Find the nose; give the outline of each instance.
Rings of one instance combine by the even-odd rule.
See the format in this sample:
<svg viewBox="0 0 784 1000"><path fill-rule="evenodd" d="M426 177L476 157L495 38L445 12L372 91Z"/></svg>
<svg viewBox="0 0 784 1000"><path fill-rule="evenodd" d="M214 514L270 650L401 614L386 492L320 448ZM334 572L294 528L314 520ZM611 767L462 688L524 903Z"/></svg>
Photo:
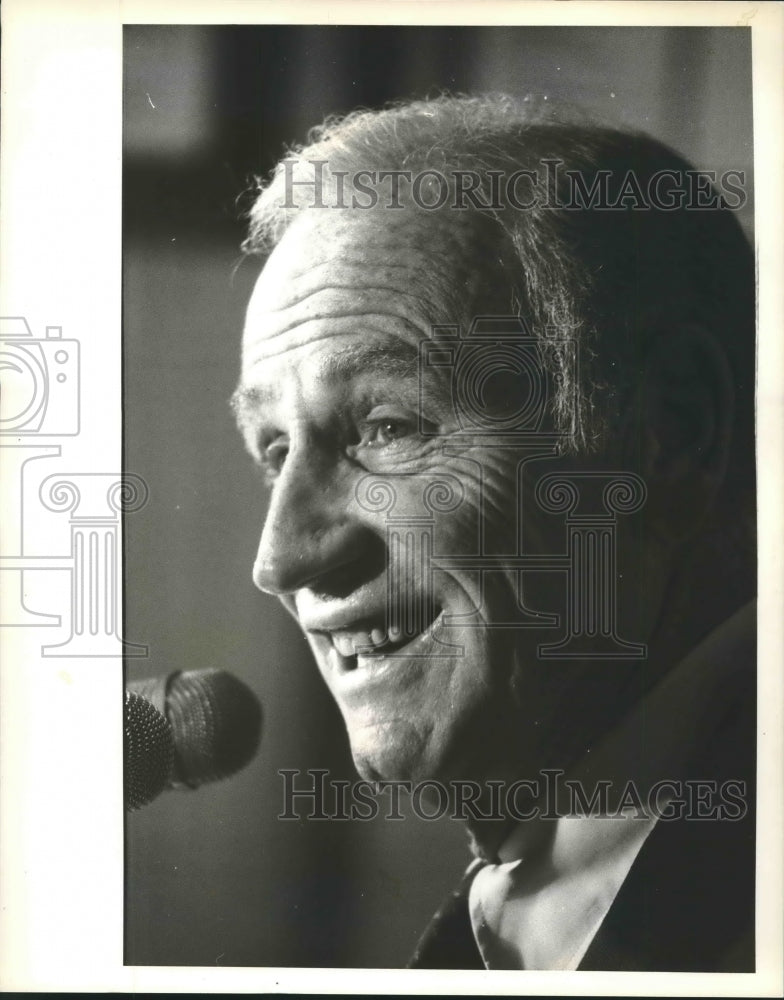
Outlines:
<svg viewBox="0 0 784 1000"><path fill-rule="evenodd" d="M358 586L364 576L374 575L370 565L381 541L354 514L350 471L318 454L319 450L304 443L291 448L273 490L262 533L253 572L254 583L262 591L279 596L290 595L305 587L333 596L344 596Z"/></svg>

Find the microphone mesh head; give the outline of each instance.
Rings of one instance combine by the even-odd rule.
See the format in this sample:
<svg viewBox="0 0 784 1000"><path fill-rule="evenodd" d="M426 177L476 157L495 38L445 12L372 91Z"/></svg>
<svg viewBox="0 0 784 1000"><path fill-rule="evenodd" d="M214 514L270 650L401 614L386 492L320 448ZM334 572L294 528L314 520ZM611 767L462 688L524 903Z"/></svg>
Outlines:
<svg viewBox="0 0 784 1000"><path fill-rule="evenodd" d="M134 810L151 801L162 792L170 778L173 762L173 743L171 726L161 713L147 700L135 692L125 691L124 730L125 800L127 809Z"/></svg>
<svg viewBox="0 0 784 1000"><path fill-rule="evenodd" d="M250 688L231 674L218 669L179 672L170 677L166 694L166 713L173 730L175 748L173 782L193 787L230 776L248 764L256 753L260 739L262 716L260 703Z"/></svg>

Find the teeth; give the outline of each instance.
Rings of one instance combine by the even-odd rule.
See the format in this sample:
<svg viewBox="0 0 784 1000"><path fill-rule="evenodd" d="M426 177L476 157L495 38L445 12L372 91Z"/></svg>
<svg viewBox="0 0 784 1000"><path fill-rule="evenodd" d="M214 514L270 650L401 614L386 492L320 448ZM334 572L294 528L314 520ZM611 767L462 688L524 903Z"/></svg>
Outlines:
<svg viewBox="0 0 784 1000"><path fill-rule="evenodd" d="M400 625L392 625L387 629L377 626L369 630L365 629L340 630L329 633L335 648L342 657L349 658L379 650L385 647L398 645L413 638L412 634L407 634ZM429 631L430 626L424 631Z"/></svg>
<svg viewBox="0 0 784 1000"><path fill-rule="evenodd" d="M385 645L387 641L387 633L380 628L374 628L371 632L365 631L338 631L332 633L332 640L337 651L344 657L354 656L363 651Z"/></svg>
<svg viewBox="0 0 784 1000"><path fill-rule="evenodd" d="M354 644L352 636L347 633L336 632L332 634L333 643L342 657L349 657L354 655Z"/></svg>

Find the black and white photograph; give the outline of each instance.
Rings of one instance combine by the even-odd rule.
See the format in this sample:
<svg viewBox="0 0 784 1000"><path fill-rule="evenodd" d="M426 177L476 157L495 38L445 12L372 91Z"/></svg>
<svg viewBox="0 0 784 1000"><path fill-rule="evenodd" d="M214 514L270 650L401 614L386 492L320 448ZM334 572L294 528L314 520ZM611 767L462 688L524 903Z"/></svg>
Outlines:
<svg viewBox="0 0 784 1000"><path fill-rule="evenodd" d="M766 297L782 247L770 177L781 153L781 127L761 156L761 110L777 79L762 72L764 40L745 4L592 4L501 5L496 17L440 8L437 17L389 3L330 15L271 4L148 17L145 3L113 25L105 132L82 111L61 155L85 171L86 202L66 199L65 226L86 227L56 282L63 309L2 298L3 455L9 511L2 555L4 640L16 653L2 691L41 713L29 734L15 714L9 738L44 758L33 732L48 732L54 790L27 853L71 818L42 872L62 868L76 935L104 919L111 944L85 982L133 989L279 989L417 992L774 995L781 987L780 615L780 469L781 382L778 314ZM89 3L63 62L67 106L80 103L69 73L89 52ZM40 901L46 879L22 866L7 885ZM24 852L24 827L7 836L2 873ZM52 153L53 247L64 195ZM86 941L61 981L73 987L91 950ZM16 664L31 654L41 659L36 692ZM68 269L81 273L96 297L83 309ZM24 778L14 777L8 802L29 810ZM80 884L102 887L81 924ZM7 132L24 136L24 108L14 103Z"/></svg>
<svg viewBox="0 0 784 1000"><path fill-rule="evenodd" d="M169 783L227 782L161 798L127 820L127 959L128 963L623 970L753 972L755 856L755 539L753 182L750 31L732 28L562 28L337 26L136 27L124 29L124 317L125 468L150 484L150 502L126 521L126 635L144 635L150 658L127 661L131 688L150 667L160 684L143 686L186 718Z"/></svg>

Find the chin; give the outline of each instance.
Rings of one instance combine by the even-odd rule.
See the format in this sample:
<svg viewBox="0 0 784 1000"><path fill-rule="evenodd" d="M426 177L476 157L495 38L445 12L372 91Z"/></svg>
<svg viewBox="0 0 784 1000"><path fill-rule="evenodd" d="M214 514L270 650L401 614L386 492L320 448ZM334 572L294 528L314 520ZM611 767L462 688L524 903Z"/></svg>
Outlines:
<svg viewBox="0 0 784 1000"><path fill-rule="evenodd" d="M359 725L353 725L347 720L352 755L357 772L363 779L371 781L418 781L442 777L443 767L443 753L441 748L432 746L427 734L421 733L412 725L402 719L390 722Z"/></svg>
<svg viewBox="0 0 784 1000"><path fill-rule="evenodd" d="M493 754L501 750L499 743L500 733L508 728L502 721L503 708L482 700L462 705L462 711L450 713L447 708L431 717L420 715L380 720L363 718L344 712L354 764L360 776L369 781L408 781L415 783L424 781L483 780L495 772Z"/></svg>

